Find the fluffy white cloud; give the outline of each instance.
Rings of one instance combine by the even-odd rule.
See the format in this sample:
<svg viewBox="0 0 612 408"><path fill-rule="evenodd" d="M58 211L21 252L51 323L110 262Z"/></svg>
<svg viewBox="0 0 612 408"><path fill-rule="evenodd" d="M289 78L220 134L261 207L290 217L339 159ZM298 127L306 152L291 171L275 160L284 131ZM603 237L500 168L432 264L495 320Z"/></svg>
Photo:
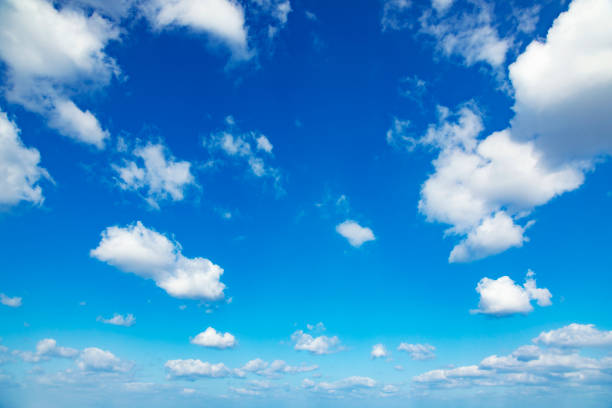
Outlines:
<svg viewBox="0 0 612 408"><path fill-rule="evenodd" d="M367 227L363 227L356 222L352 220L347 220L336 226L336 231L345 238L346 238L353 247L359 247L366 242L375 240L375 237L371 229Z"/></svg>
<svg viewBox="0 0 612 408"><path fill-rule="evenodd" d="M44 200L42 189L38 183L44 178L51 179L45 168L39 167L40 155L37 149L25 147L19 136L20 131L16 124L10 120L5 112L0 111L0 205L12 206L22 201L27 201L40 205Z"/></svg>
<svg viewBox="0 0 612 408"><path fill-rule="evenodd" d="M559 329L543 332L532 341L546 346L557 347L568 347L572 348L585 347L612 347L612 331L603 331L598 329L592 324L581 324L574 323Z"/></svg>
<svg viewBox="0 0 612 408"><path fill-rule="evenodd" d="M80 353L76 349L58 346L55 339L47 338L41 340L37 343L35 352L18 352L19 356L26 362L39 362L53 357L64 358L75 358Z"/></svg>
<svg viewBox="0 0 612 408"><path fill-rule="evenodd" d="M9 101L19 103L27 109L46 116L50 125L64 135L101 148L110 134L102 129L92 112L80 110L66 95L83 84L101 86L107 84L112 77L120 73L114 60L103 51L109 42L119 38L119 27L96 13L89 15L77 8L66 5L58 9L48 0L8 0L0 4L0 57L8 68L8 77L5 95Z"/></svg>
<svg viewBox="0 0 612 408"><path fill-rule="evenodd" d="M113 165L113 169L117 172L120 187L125 190L141 191L147 201L153 208L159 208L158 201L165 200L181 201L184 197L184 191L188 186L196 184L191 169L191 163L184 161L177 161L163 144L147 144L146 146L137 148L132 152L136 161L125 160L122 166Z"/></svg>
<svg viewBox="0 0 612 408"><path fill-rule="evenodd" d="M451 15L443 15L445 11L452 5L452 1L444 0L436 0L432 2L437 13L427 12L420 18L422 32L435 38L438 50L448 57L457 56L463 59L464 63L468 66L481 62L486 63L495 68L500 68L505 61L507 52L513 42L509 39L500 37L494 23L493 6L483 2L470 2L466 8L460 13L455 13Z"/></svg>
<svg viewBox="0 0 612 408"><path fill-rule="evenodd" d="M206 347L209 347L221 349L231 348L236 345L236 341L234 336L228 332L224 333L218 332L212 327L208 327L204 332L199 333L196 337L191 340L191 343L194 344Z"/></svg>
<svg viewBox="0 0 612 408"><path fill-rule="evenodd" d="M261 376L275 378L285 374L294 374L308 372L318 369L318 365L312 365L308 366L304 365L300 366L292 366L281 360L275 360L270 363L258 358L246 363L244 366L237 370L237 375L246 372L254 373Z"/></svg>
<svg viewBox="0 0 612 408"><path fill-rule="evenodd" d="M211 134L209 139L204 140L204 145L208 150L210 154L220 153L227 158L246 164L254 176L259 178L264 177L268 177L272 179L276 188L282 192L282 189L280 185L281 179L280 171L276 168L267 165L266 161L271 157L273 146L269 140L265 135L254 132L250 132L242 133L237 130L234 118L229 115L225 121L229 128L224 131Z"/></svg>
<svg viewBox="0 0 612 408"><path fill-rule="evenodd" d="M143 3L142 7L153 28L159 30L184 27L196 32L202 32L211 35L213 39L220 40L232 50L234 58L241 59L249 58L251 54L248 49L247 32L243 7L236 1L232 0L152 0Z"/></svg>
<svg viewBox="0 0 612 408"><path fill-rule="evenodd" d="M22 306L22 298L20 297L14 296L16 297L10 297L4 294L5 293L0 293L0 303L6 306L13 307L13 308Z"/></svg>
<svg viewBox="0 0 612 408"><path fill-rule="evenodd" d="M439 108L439 123L430 125L425 135L413 143L440 148L440 154L433 163L435 171L422 186L419 210L431 221L437 221L452 225L446 233L466 237L451 251L449 262L465 262L496 254L512 247L520 247L527 239L524 234L532 222L526 222L522 225L515 224L517 220L529 214L535 206L544 204L560 194L578 188L584 180L583 168L571 164L549 167L541 152L537 150L532 141L521 142L513 139L509 130L494 133L482 140L476 138L483 128L482 121L474 107L467 105L454 114L445 108Z"/></svg>
<svg viewBox="0 0 612 408"><path fill-rule="evenodd" d="M528 140L535 138L536 146L547 154L548 159L554 162L566 162L570 160L590 160L593 156L612 153L612 118L608 108L612 103L612 26L608 23L612 17L612 3L607 0L573 0L567 11L559 15L548 32L545 41L534 40L509 68L509 73L515 92L515 117L512 122L513 136Z"/></svg>
<svg viewBox="0 0 612 408"><path fill-rule="evenodd" d="M175 360L169 360L164 364L170 378L181 378L194 380L199 377L220 378L229 376L231 374L231 370L222 363L213 364L196 359L179 359Z"/></svg>
<svg viewBox="0 0 612 408"><path fill-rule="evenodd" d="M413 360L424 360L431 359L435 358L435 347L429 344L412 344L401 342L397 349L399 351L404 351L408 353Z"/></svg>
<svg viewBox="0 0 612 408"><path fill-rule="evenodd" d="M224 269L204 258L188 258L182 255L180 244L153 230L146 228L141 222L123 228L115 226L107 228L102 234L102 238L97 248L91 250L90 256L114 266L128 273L133 273L144 278L154 280L157 285L173 297L213 300L219 300L223 298L225 285L219 281Z"/></svg>
<svg viewBox="0 0 612 408"><path fill-rule="evenodd" d="M389 354L387 350L383 344L380 343L373 346L370 354L372 359L387 357Z"/></svg>
<svg viewBox="0 0 612 408"><path fill-rule="evenodd" d="M131 364L121 360L109 351L94 347L85 348L81 353L77 361L77 365L82 371L99 372L126 372L130 370L132 366Z"/></svg>
<svg viewBox="0 0 612 408"><path fill-rule="evenodd" d="M433 370L417 376L412 379L418 387L508 387L530 385L536 385L550 387L562 387L584 385L609 384L611 380L612 359L605 357L599 359L595 358L582 356L577 350L565 350L557 347L556 343L552 341L549 348L542 348L532 345L521 346L509 355L492 355L485 358L477 365L464 366L448 369ZM571 347L596 347L601 345L599 339L594 342L580 340L575 343L570 340ZM564 328L542 333L534 341L538 342L548 334L554 336L568 331L571 325ZM575 325L573 330L579 326L585 326L597 331L590 325ZM606 332L599 331L596 337ZM568 338L577 338L570 334Z"/></svg>
<svg viewBox="0 0 612 408"><path fill-rule="evenodd" d="M126 327L130 327L135 324L135 320L133 314L128 314L124 316L119 314L115 313L112 318L106 319L100 316L96 319L99 321L108 324Z"/></svg>
<svg viewBox="0 0 612 408"><path fill-rule="evenodd" d="M322 335L323 336L314 337L310 334L306 333L302 330L298 330L292 334L291 339L295 342L294 349L302 351L309 351L310 353L320 355L333 353L340 350L340 339L336 336L330 337Z"/></svg>
<svg viewBox="0 0 612 408"><path fill-rule="evenodd" d="M530 313L533 309L531 301L536 299L538 306L549 306L552 304L550 300L552 296L549 290L545 288L537 288L533 272L529 271L525 282L523 286L516 284L512 279L507 276L503 276L495 280L487 278L481 279L477 285L476 290L480 296L479 308L473 312L498 316L505 316L520 313Z"/></svg>

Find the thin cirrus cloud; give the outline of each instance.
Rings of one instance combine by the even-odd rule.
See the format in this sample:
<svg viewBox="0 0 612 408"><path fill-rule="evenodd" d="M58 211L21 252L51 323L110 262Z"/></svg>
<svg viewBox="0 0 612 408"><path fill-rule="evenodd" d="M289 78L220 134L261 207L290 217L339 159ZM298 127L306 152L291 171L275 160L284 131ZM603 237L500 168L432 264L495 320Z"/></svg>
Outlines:
<svg viewBox="0 0 612 408"><path fill-rule="evenodd" d="M103 323L117 326L130 327L135 324L136 320L133 314L122 315L116 313L110 318L105 318L101 316L98 317L97 320Z"/></svg>
<svg viewBox="0 0 612 408"><path fill-rule="evenodd" d="M171 296L181 298L199 299L213 301L223 299L225 286L220 280L223 269L206 258L187 258L182 254L180 244L153 230L147 228L139 221L134 224L124 227L112 226L103 231L101 240L97 248L90 251L92 257L116 267L124 272L131 273L147 279L151 279Z"/></svg>
<svg viewBox="0 0 612 408"><path fill-rule="evenodd" d="M397 348L398 351L403 351L408 353L411 359L416 360L427 360L435 358L435 347L429 344L413 344L402 342Z"/></svg>
<svg viewBox="0 0 612 408"><path fill-rule="evenodd" d="M88 110L81 109L68 96L81 86L85 88L93 86L98 87L107 85L112 78L120 75L120 70L115 60L106 54L104 50L109 43L119 39L120 30L116 24L94 12L91 16L79 9L68 5L58 8L46 0L9 0L0 4L0 58L7 66L7 82L4 93L7 100L45 117L49 126L63 135L102 150L110 134L103 129L95 115Z"/></svg>
<svg viewBox="0 0 612 408"><path fill-rule="evenodd" d="M544 288L537 288L533 271L529 270L526 277L525 283L522 285L516 284L509 276L503 276L497 279L482 278L478 283L476 289L480 296L479 307L471 312L501 317L516 314L526 314L533 311L532 300L536 300L538 305L543 307L552 305L551 299L552 295L548 289Z"/></svg>
<svg viewBox="0 0 612 408"><path fill-rule="evenodd" d="M223 333L222 332L218 332L212 327L208 327L205 331L201 332L192 339L191 338L191 343L197 345L205 347L221 349L232 348L237 344L235 337L231 333L227 332Z"/></svg>
<svg viewBox="0 0 612 408"><path fill-rule="evenodd" d="M370 228L362 226L355 221L351 220L347 220L335 226L337 233L347 239L350 245L357 248L364 244L365 242L372 241L376 239L373 232Z"/></svg>
<svg viewBox="0 0 612 408"><path fill-rule="evenodd" d="M150 143L133 149L130 159L124 159L121 165L114 164L112 166L117 175L117 182L121 189L139 192L152 208L159 209L159 203L166 200L179 201L184 199L185 190L190 186L195 186L195 178L191 171L191 163L187 161L178 161L162 143Z"/></svg>
<svg viewBox="0 0 612 408"><path fill-rule="evenodd" d="M453 249L449 257L449 262L468 262L503 252L510 248L523 246L528 240L526 232L535 220L520 221L537 207L564 193L575 190L583 184L586 172L594 167L598 157L612 153L608 129L612 123L606 108L612 103L612 62L609 39L612 35L612 29L606 22L612 14L612 6L607 0L576 0L554 22L544 41L533 41L509 68L511 83L515 91L514 117L509 128L491 134L483 139L477 138L484 128L478 108L469 103L452 112L439 106L438 123L430 125L424 136L416 138L406 135L406 129L393 129L393 141L403 141L410 145L425 145L439 149L439 155L433 162L435 171L422 186L419 209L428 220L451 225L446 233L463 238Z"/></svg>

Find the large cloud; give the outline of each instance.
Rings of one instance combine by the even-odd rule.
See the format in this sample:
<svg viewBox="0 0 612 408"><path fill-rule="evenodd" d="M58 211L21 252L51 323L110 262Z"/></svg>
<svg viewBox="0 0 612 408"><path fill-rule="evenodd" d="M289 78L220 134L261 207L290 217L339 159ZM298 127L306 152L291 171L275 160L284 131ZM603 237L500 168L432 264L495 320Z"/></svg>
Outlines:
<svg viewBox="0 0 612 408"><path fill-rule="evenodd" d="M48 120L48 125L66 136L102 149L110 133L102 129L97 118L90 111L79 108L71 99L71 94L81 86L101 86L107 84L112 77L120 73L116 62L104 52L108 42L119 39L119 29L115 24L96 13L89 15L78 9L66 5L59 9L46 0L8 0L0 4L0 57L7 66L8 82L5 93L8 100L22 105L27 109L44 115Z"/></svg>
<svg viewBox="0 0 612 408"><path fill-rule="evenodd" d="M137 223L123 228L115 226L107 228L102 234L102 238L97 248L93 249L90 254L97 259L110 264L126 272L135 274L141 277L154 280L156 284L170 295L179 298L189 298L211 300L219 300L223 298L225 285L219 281L224 269L204 258L188 258L182 255L180 244L153 230L146 228L141 222Z"/></svg>
<svg viewBox="0 0 612 408"><path fill-rule="evenodd" d="M581 324L573 323L562 328L541 333L538 337L534 339L535 343L553 347L568 347L572 348L583 347L612 347L612 331L603 331L598 329L592 324Z"/></svg>

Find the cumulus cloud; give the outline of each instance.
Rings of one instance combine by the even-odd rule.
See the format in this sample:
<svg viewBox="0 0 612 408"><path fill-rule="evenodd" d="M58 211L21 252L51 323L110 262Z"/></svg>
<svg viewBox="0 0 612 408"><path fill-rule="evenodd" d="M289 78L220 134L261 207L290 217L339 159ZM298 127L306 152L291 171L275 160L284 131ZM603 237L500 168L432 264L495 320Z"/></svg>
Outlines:
<svg viewBox="0 0 612 408"><path fill-rule="evenodd" d="M195 337L191 341L192 344L208 347L222 349L231 348L236 345L236 341L234 336L228 332L224 333L218 332L212 327L208 327L205 331L200 333Z"/></svg>
<svg viewBox="0 0 612 408"><path fill-rule="evenodd" d="M307 389L310 389L314 391L320 391L333 394L339 391L349 391L359 389L369 389L374 387L378 384L375 380L369 377L359 376L353 376L332 382L322 382L316 383L310 379L306 379L302 382L302 386Z"/></svg>
<svg viewBox="0 0 612 408"><path fill-rule="evenodd" d="M397 349L399 351L404 351L408 353L413 360L426 360L435 358L435 347L429 344L412 344L401 342Z"/></svg>
<svg viewBox="0 0 612 408"><path fill-rule="evenodd" d="M537 288L533 271L528 271L525 283L522 286L515 283L512 279L507 276L503 276L495 280L487 278L481 279L477 285L476 290L480 296L479 308L473 312L501 317L519 313L527 314L533 310L531 300L536 300L539 306L550 306L552 303L550 299L552 295L548 289L544 288Z"/></svg>
<svg viewBox="0 0 612 408"><path fill-rule="evenodd" d="M526 230L532 225L533 221L523 221L523 225L516 223L538 206L544 204L560 194L578 188L584 180L583 168L572 164L551 167L532 141L516 141L509 130L496 132L481 140L477 137L483 129L482 120L476 108L467 104L454 113L443 107L439 107L439 122L429 126L427 132L413 143L439 149L440 153L433 163L435 171L422 186L419 210L428 220L450 224L447 234L465 238L453 248L449 257L449 262L463 262L475 260L499 253L513 247L521 247L528 239L525 235Z"/></svg>
<svg viewBox="0 0 612 408"><path fill-rule="evenodd" d="M569 350L557 347L554 341L549 344L552 348L543 348L532 345L521 346L509 355L492 355L485 358L477 365L463 366L454 368L433 370L414 377L413 381L418 387L437 388L460 387L512 387L528 385L536 385L548 387L561 387L585 385L608 384L612 381L612 360L608 357L596 358L583 356L577 349ZM553 332L553 336L569 331L580 331L579 326L585 326L598 332L597 336L606 332L599 331L591 325L571 325L560 329L542 333L533 341L546 345L538 339L545 338ZM570 347L597 347L601 344L598 340L592 343L588 341L584 342L578 341Z"/></svg>
<svg viewBox="0 0 612 408"><path fill-rule="evenodd" d="M294 374L314 371L314 370L318 369L318 365L309 365L293 366L288 364L282 360L275 360L270 363L258 358L246 363L244 366L237 370L237 374L248 373L253 373L260 376L275 378L285 374ZM243 374L238 376L244 376Z"/></svg>
<svg viewBox="0 0 612 408"><path fill-rule="evenodd" d="M367 227L363 227L356 222L352 220L346 220L336 226L336 231L345 238L347 239L350 244L354 247L359 247L366 242L375 240L375 237L371 229Z"/></svg>
<svg viewBox="0 0 612 408"><path fill-rule="evenodd" d="M232 373L230 369L222 363L213 364L196 359L179 359L175 360L169 360L164 364L170 378L179 378L191 380L194 380L198 378L221 378L229 376Z"/></svg>
<svg viewBox="0 0 612 408"><path fill-rule="evenodd" d="M117 63L103 51L108 43L119 38L119 29L117 25L96 13L88 14L78 8L67 5L57 9L51 2L44 0L7 0L0 5L0 58L6 64L8 77L5 92L7 100L21 105L29 110L44 115L48 120L48 125L66 136L102 149L110 133L102 129L97 118L90 111L79 108L68 96L80 87L103 86L120 73Z"/></svg>
<svg viewBox="0 0 612 408"><path fill-rule="evenodd" d="M571 348L594 347L612 347L612 331L599 330L592 324L583 324L573 323L569 325L559 329L543 332L533 340L536 343L552 347L567 347Z"/></svg>
<svg viewBox="0 0 612 408"><path fill-rule="evenodd" d="M220 280L223 269L206 258L188 258L183 255L180 244L153 230L147 228L140 222L123 228L118 226L108 227L102 234L102 238L97 248L91 250L90 255L95 258L116 267L125 272L135 274L141 277L155 281L156 285L164 290L173 297L211 300L219 300L223 298L225 285Z"/></svg>
<svg viewBox="0 0 612 408"><path fill-rule="evenodd" d="M133 152L134 160L124 160L123 165L112 165L118 176L118 184L122 189L141 192L149 204L154 208L159 208L159 201L165 200L180 201L184 199L184 192L187 187L196 183L191 170L191 163L184 161L177 161L163 144L158 143L136 148Z"/></svg>
<svg viewBox="0 0 612 408"><path fill-rule="evenodd" d="M225 120L228 128L224 131L211 134L209 138L204 140L204 145L213 157L220 154L226 158L243 164L247 166L251 174L258 178L267 177L272 179L276 188L281 192L281 174L278 169L270 166L266 163L272 156L273 145L265 135L254 132L241 133L237 128L233 117L229 116Z"/></svg>
<svg viewBox="0 0 612 408"><path fill-rule="evenodd" d="M244 9L239 3L232 0L151 0L142 4L142 8L152 27L157 30L176 28L186 28L197 33L205 33L216 39L221 41L230 48L235 58L241 59L250 58L247 39L247 29L245 22Z"/></svg>
<svg viewBox="0 0 612 408"><path fill-rule="evenodd" d="M378 358L383 358L388 356L389 354L387 350L383 344L379 343L373 346L370 354L371 358L375 359Z"/></svg>
<svg viewBox="0 0 612 408"><path fill-rule="evenodd" d="M97 372L113 372L117 373L129 371L132 367L132 364L122 361L111 352L95 347L84 348L77 361L77 365L82 371Z"/></svg>
<svg viewBox="0 0 612 408"><path fill-rule="evenodd" d="M18 352L18 354L25 362L38 362L48 360L53 357L62 358L67 358L69 359L74 358L79 354L78 350L71 348L58 346L55 339L47 338L41 340L37 343L35 352L31 352L27 351L23 352Z"/></svg>
<svg viewBox="0 0 612 408"><path fill-rule="evenodd" d="M25 147L19 136L20 130L14 122L10 120L5 112L0 111L0 206L12 206L22 201L26 201L35 204L41 204L44 200L42 189L38 183L43 179L50 179L48 172L43 168L39 166L40 160L40 154L37 149Z"/></svg>
<svg viewBox="0 0 612 408"><path fill-rule="evenodd" d="M310 334L306 333L302 330L298 330L292 334L291 339L295 342L294 349L300 351L307 351L313 354L321 355L334 353L341 350L340 341L337 336L330 337L322 335L323 336L314 337Z"/></svg>
<svg viewBox="0 0 612 408"><path fill-rule="evenodd" d="M22 304L22 298L20 297L14 296L16 297L10 297L4 294L5 293L0 293L0 303L6 306L13 307L13 308L20 307Z"/></svg>
<svg viewBox="0 0 612 408"><path fill-rule="evenodd" d="M117 326L130 327L135 324L135 320L136 320L132 314L123 315L115 313L112 318L107 319L100 316L97 319L97 320L106 324L116 325Z"/></svg>

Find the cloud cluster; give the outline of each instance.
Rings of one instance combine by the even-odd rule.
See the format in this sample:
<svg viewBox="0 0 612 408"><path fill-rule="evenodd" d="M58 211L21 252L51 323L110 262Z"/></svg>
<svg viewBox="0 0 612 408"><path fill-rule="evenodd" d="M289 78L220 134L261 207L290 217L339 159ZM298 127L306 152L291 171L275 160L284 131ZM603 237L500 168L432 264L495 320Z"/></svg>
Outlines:
<svg viewBox="0 0 612 408"><path fill-rule="evenodd" d="M236 345L236 341L234 336L228 332L224 333L218 332L212 327L208 327L206 330L200 333L191 340L191 343L202 346L220 349L232 348Z"/></svg>
<svg viewBox="0 0 612 408"><path fill-rule="evenodd" d="M195 179L191 171L191 163L184 161L177 161L163 144L159 143L155 144L148 144L133 150L133 160L124 160L123 165L112 165L118 177L118 184L122 189L141 192L150 206L159 210L159 201L165 200L180 201L184 199L184 192L187 187L195 184Z"/></svg>
<svg viewBox="0 0 612 408"><path fill-rule="evenodd" d="M40 340L37 344L35 352L26 351L17 353L25 362L36 362L48 360L53 357L64 358L68 358L70 359L75 357L80 353L76 349L58 346L55 339L48 338Z"/></svg>
<svg viewBox="0 0 612 408"><path fill-rule="evenodd" d="M551 300L552 295L548 289L544 288L537 288L533 271L529 270L527 274L525 282L522 286L517 284L509 276L503 276L495 280L487 278L481 279L477 285L476 290L480 294L479 308L473 312L501 317L519 313L526 314L533 311L532 300L536 300L539 306L549 306L552 304Z"/></svg>
<svg viewBox="0 0 612 408"><path fill-rule="evenodd" d="M296 374L313 371L318 369L318 365L309 365L293 366L288 364L282 360L275 360L270 363L258 358L248 362L242 367L236 370L237 375L242 377L246 375L246 373L253 373L257 375L272 378L277 378L284 374Z"/></svg>
<svg viewBox="0 0 612 408"><path fill-rule="evenodd" d="M180 244L153 230L146 228L141 222L125 227L108 227L102 234L102 238L97 248L91 250L90 256L114 266L125 272L135 274L144 278L154 280L157 286L163 289L172 297L211 300L219 300L223 298L225 285L220 280L223 269L206 258L188 258L183 255Z"/></svg>
<svg viewBox="0 0 612 408"><path fill-rule="evenodd" d="M324 392L330 394L334 394L340 391L350 391L360 389L370 389L376 386L377 382L373 379L369 377L359 376L353 376L332 382L322 382L316 383L309 379L303 380L302 387L313 391Z"/></svg>
<svg viewBox="0 0 612 408"><path fill-rule="evenodd" d="M612 361L611 357L594 358L581 355L579 348L586 347L610 345L610 332L599 331L591 325L573 324L560 329L542 333L532 341L552 347L542 348L535 345L526 345L518 348L509 355L502 356L494 355L484 358L478 365L462 366L454 368L433 370L414 377L413 381L418 387L433 388L464 387L509 387L529 385L548 387L565 387L570 386L608 384L612 381ZM571 344L573 348L567 349L554 347L563 344Z"/></svg>

